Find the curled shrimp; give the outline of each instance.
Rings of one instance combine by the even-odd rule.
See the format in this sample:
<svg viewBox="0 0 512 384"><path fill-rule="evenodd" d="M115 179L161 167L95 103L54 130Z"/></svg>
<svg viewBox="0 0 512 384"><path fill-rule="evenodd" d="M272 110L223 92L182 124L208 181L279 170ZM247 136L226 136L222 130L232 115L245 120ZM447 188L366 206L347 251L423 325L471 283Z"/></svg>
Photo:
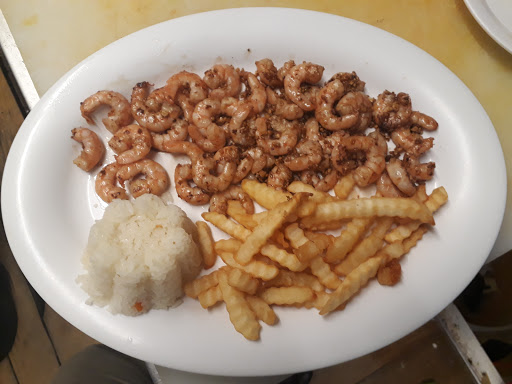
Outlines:
<svg viewBox="0 0 512 384"><path fill-rule="evenodd" d="M252 109L248 108L238 108L232 117L228 125L228 129L230 137L234 143L242 147L248 147L253 146L256 142L255 134L256 130L255 120L253 118L249 118L251 110Z"/></svg>
<svg viewBox="0 0 512 384"><path fill-rule="evenodd" d="M295 62L292 60L288 60L290 61L285 62L282 67L277 70L277 75L278 79L283 85L284 87L284 80L286 76L292 68L296 66Z"/></svg>
<svg viewBox="0 0 512 384"><path fill-rule="evenodd" d="M239 153L237 147L227 146L218 151L213 158L205 154L192 163L193 179L196 185L207 192L215 193L223 191L227 189L234 179L237 167Z"/></svg>
<svg viewBox="0 0 512 384"><path fill-rule="evenodd" d="M353 92L363 92L365 87L365 82L360 79L354 70L352 73L346 72L342 72L334 74L329 81L338 80L342 82L344 89L346 93Z"/></svg>
<svg viewBox="0 0 512 384"><path fill-rule="evenodd" d="M206 98L198 103L195 107L194 111L192 115L192 122L199 128L206 128L213 123L215 118L222 113L221 104L220 100L210 98Z"/></svg>
<svg viewBox="0 0 512 384"><path fill-rule="evenodd" d="M261 148L256 146L249 149L241 156L247 155L253 159L253 165L249 173L256 174L265 169L273 167L275 163L275 159L271 156L264 152Z"/></svg>
<svg viewBox="0 0 512 384"><path fill-rule="evenodd" d="M266 88L267 96L267 100L270 105L273 106L274 112L277 115L289 120L293 120L302 118L305 112L297 105L287 100L283 94L279 94L275 91L270 88Z"/></svg>
<svg viewBox="0 0 512 384"><path fill-rule="evenodd" d="M112 202L115 199L128 199L125 189L117 185L117 173L121 167L121 165L117 163L111 163L106 166L100 171L96 177L95 182L95 190L99 197L104 201L108 203Z"/></svg>
<svg viewBox="0 0 512 384"><path fill-rule="evenodd" d="M115 133L120 128L132 123L133 119L130 108L130 104L124 96L117 92L105 90L102 90L90 96L80 103L80 109L82 115L88 123L94 125L95 123L91 116L100 106L109 106L110 110L106 118L102 119L102 121L105 126L111 133Z"/></svg>
<svg viewBox="0 0 512 384"><path fill-rule="evenodd" d="M109 141L108 144L113 151L117 154L116 159L117 162L122 165L135 162L144 158L150 151L152 147L152 138L150 132L145 128L136 124L132 124L122 128L115 133Z"/></svg>
<svg viewBox="0 0 512 384"><path fill-rule="evenodd" d="M193 163L199 160L205 155L203 150L196 144L188 141L171 141L166 144L165 148L165 152L179 154L187 155Z"/></svg>
<svg viewBox="0 0 512 384"><path fill-rule="evenodd" d="M345 130L353 127L358 123L359 113L351 109L346 108L342 108L336 111L345 111L349 110L350 114L340 115L336 115L334 112L334 104L340 100L345 93L343 85L341 81L336 79L328 83L318 92L317 99L317 107L315 111L315 116L319 123L325 128L331 131Z"/></svg>
<svg viewBox="0 0 512 384"><path fill-rule="evenodd" d="M376 124L384 131L390 132L396 129L410 127L412 110L411 100L408 94L402 92L397 94L386 90L378 96L373 105L373 118Z"/></svg>
<svg viewBox="0 0 512 384"><path fill-rule="evenodd" d="M237 108L245 109L247 105L251 110L251 115L256 115L263 111L265 108L267 100L267 95L265 87L263 86L255 75L249 72L245 71L241 71L240 77L245 86L244 91L240 95L241 99Z"/></svg>
<svg viewBox="0 0 512 384"><path fill-rule="evenodd" d="M267 180L267 184L272 187L278 189L285 189L291 182L293 178L293 174L291 170L287 166L283 164L278 164L271 170L268 176Z"/></svg>
<svg viewBox="0 0 512 384"><path fill-rule="evenodd" d="M295 66L289 70L284 80L284 89L287 97L305 111L313 111L316 107L316 94L318 88L313 85L316 84L320 81L323 75L324 67L316 64L303 62L303 63ZM309 84L309 87L304 84Z"/></svg>
<svg viewBox="0 0 512 384"><path fill-rule="evenodd" d="M237 166L237 167L234 178L232 182L234 184L240 183L246 176L250 174L253 168L255 162L252 156L247 153L244 153L240 155L240 160Z"/></svg>
<svg viewBox="0 0 512 384"><path fill-rule="evenodd" d="M256 71L255 73L259 78L262 83L272 88L278 88L283 86L283 81L284 77L280 79L278 75L278 71L271 59L266 58L255 62L256 67Z"/></svg>
<svg viewBox="0 0 512 384"><path fill-rule="evenodd" d="M135 198L148 193L156 195L161 195L167 188L169 184L169 180L166 170L158 163L149 159L143 159L136 162L128 164L122 166L117 173L117 180L122 186L127 180L131 180L129 184L129 188L132 195ZM139 175L145 176L143 178L134 178Z"/></svg>
<svg viewBox="0 0 512 384"><path fill-rule="evenodd" d="M327 192L334 188L338 180L338 172L334 169L330 168L323 171L307 170L300 172L300 180L303 182L313 186L316 189L323 192Z"/></svg>
<svg viewBox="0 0 512 384"><path fill-rule="evenodd" d="M210 200L210 211L225 214L228 208L228 200L236 200L240 201L243 207L247 214L254 214L254 204L252 200L248 194L239 186L235 185L231 185L229 188L224 191L213 194Z"/></svg>
<svg viewBox="0 0 512 384"><path fill-rule="evenodd" d="M208 97L208 87L200 77L196 74L185 71L180 72L175 74L167 80L166 91L174 102L180 106L187 120L192 122L192 115L196 104Z"/></svg>
<svg viewBox="0 0 512 384"><path fill-rule="evenodd" d="M424 138L419 134L411 131L411 129L405 128L401 128L394 130L391 134L391 139L398 149L402 150L411 155L416 156L420 156L426 152L433 147L433 138Z"/></svg>
<svg viewBox="0 0 512 384"><path fill-rule="evenodd" d="M379 178L376 183L376 188L378 193L383 197L404 197L404 195L396 186L391 179L386 171L384 171Z"/></svg>
<svg viewBox="0 0 512 384"><path fill-rule="evenodd" d="M339 115L345 117L352 116L356 116L357 120L351 128L351 130L361 132L370 126L372 119L372 109L373 105L369 97L362 92L358 91L353 91L344 95L338 103L335 108Z"/></svg>
<svg viewBox="0 0 512 384"><path fill-rule="evenodd" d="M391 158L386 165L386 170L391 180L396 187L403 193L408 196L412 196L416 192L416 188L409 176L401 161L396 158Z"/></svg>
<svg viewBox="0 0 512 384"><path fill-rule="evenodd" d="M413 156L406 154L403 159L403 164L412 181L417 182L428 181L434 176L435 162L420 163L418 156Z"/></svg>
<svg viewBox="0 0 512 384"><path fill-rule="evenodd" d="M151 134L153 141L153 148L164 152L168 152L168 146L177 141L185 141L188 137L188 129L189 123L185 120L180 118L176 120L171 124L170 128L163 132L159 133L151 132Z"/></svg>
<svg viewBox="0 0 512 384"><path fill-rule="evenodd" d="M212 68L206 71L202 81L211 89L209 96L210 98L219 100L225 97L237 96L241 89L241 83L239 74L232 65L219 64L212 67Z"/></svg>
<svg viewBox="0 0 512 384"><path fill-rule="evenodd" d="M191 164L178 164L175 169L174 178L175 183L176 187L176 191L179 197L190 204L195 205L202 205L207 204L210 200L210 195L198 187L196 186L191 186L190 183L193 179L192 166Z"/></svg>
<svg viewBox="0 0 512 384"><path fill-rule="evenodd" d="M319 164L322 160L323 156L323 152L322 147L319 142L310 140L305 140L298 143L291 153L287 155L283 162L287 167L293 171L301 171L312 168Z"/></svg>
<svg viewBox="0 0 512 384"><path fill-rule="evenodd" d="M226 136L224 130L215 123L211 123L205 128L200 128L192 124L188 126L188 131L189 135L194 142L205 152L215 152L221 149L225 145L226 141Z"/></svg>
<svg viewBox="0 0 512 384"><path fill-rule="evenodd" d="M159 88L150 93L151 84L145 81L136 84L132 89L131 102L131 112L136 121L142 126L153 132L162 132L171 128L174 122L181 115L181 109L177 106L166 92L164 88Z"/></svg>
<svg viewBox="0 0 512 384"><path fill-rule="evenodd" d="M103 156L105 151L103 143L96 133L86 128L81 127L72 129L72 139L82 144L82 150L79 156L74 159L73 163L86 172L91 170L99 163Z"/></svg>
<svg viewBox="0 0 512 384"><path fill-rule="evenodd" d="M437 121L433 118L427 115L417 111L413 111L411 115L411 122L414 124L419 126L424 129L428 131L433 131L437 129L438 125Z"/></svg>
<svg viewBox="0 0 512 384"><path fill-rule="evenodd" d="M272 116L269 118L262 117L255 120L256 129L256 139L259 147L260 147L267 153L273 156L278 156L285 155L291 152L297 143L300 131L297 121L289 121L285 119Z"/></svg>

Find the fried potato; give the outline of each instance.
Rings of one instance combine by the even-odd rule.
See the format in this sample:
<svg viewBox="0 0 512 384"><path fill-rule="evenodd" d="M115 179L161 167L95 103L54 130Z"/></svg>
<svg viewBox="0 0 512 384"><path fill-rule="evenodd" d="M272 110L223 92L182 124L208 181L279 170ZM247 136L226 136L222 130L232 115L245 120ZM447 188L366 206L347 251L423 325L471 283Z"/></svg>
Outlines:
<svg viewBox="0 0 512 384"><path fill-rule="evenodd" d="M354 188L355 184L355 181L351 173L348 174L340 178L334 188L334 191L335 195L338 199L345 200L350 194Z"/></svg>
<svg viewBox="0 0 512 384"><path fill-rule="evenodd" d="M241 184L243 190L256 202L265 208L269 210L274 208L280 203L288 201L293 195L285 191L278 190L264 183L260 183L255 180L244 179Z"/></svg>
<svg viewBox="0 0 512 384"><path fill-rule="evenodd" d="M227 311L228 311L230 320L236 330L249 340L258 340L261 328L261 326L245 298L245 295L241 292L229 285L227 276L224 272L219 275L219 286L222 293L223 301L225 302Z"/></svg>
<svg viewBox="0 0 512 384"><path fill-rule="evenodd" d="M225 252L236 253L237 251L241 245L241 241L237 239L231 238L229 239L222 239L217 241L214 246L217 253Z"/></svg>
<svg viewBox="0 0 512 384"><path fill-rule="evenodd" d="M231 267L240 269L257 278L259 278L265 281L273 279L279 273L279 269L275 265L267 264L265 262L258 260L251 260L248 264L244 265L239 264L235 259L233 253L227 252L219 252L219 255L224 262Z"/></svg>
<svg viewBox="0 0 512 384"><path fill-rule="evenodd" d="M228 279L228 283L233 287L241 291L249 294L254 295L259 287L260 281L256 278L240 269L236 268L231 268L227 273Z"/></svg>
<svg viewBox="0 0 512 384"><path fill-rule="evenodd" d="M391 286L396 285L400 281L401 277L401 267L400 263L397 258L392 260L380 267L377 273L377 279L380 285Z"/></svg>
<svg viewBox="0 0 512 384"><path fill-rule="evenodd" d="M184 285L184 293L188 296L192 298L197 298L199 294L217 285L218 283L218 276L221 270L214 270L210 274L204 275L194 280L189 282Z"/></svg>
<svg viewBox="0 0 512 384"><path fill-rule="evenodd" d="M410 237L402 241L398 241L390 244L381 249L376 256L381 256L385 258L387 262L393 259L397 259L401 257L410 251L417 243L428 230L425 225L421 225L417 230L412 233Z"/></svg>
<svg viewBox="0 0 512 384"><path fill-rule="evenodd" d="M227 215L246 228L251 230L257 226L258 222L254 218L252 214L247 214L240 201L233 200L228 201Z"/></svg>
<svg viewBox="0 0 512 384"><path fill-rule="evenodd" d="M287 188L290 192L294 193L298 193L303 192L312 194L309 200L319 203L318 202L334 201L335 199L333 196L326 192L323 192L316 189L313 186L300 181L293 181Z"/></svg>
<svg viewBox="0 0 512 384"><path fill-rule="evenodd" d="M328 262L332 263L340 261L344 259L348 253L355 245L373 222L373 219L369 218L355 218L347 224L346 228L341 232L339 236L335 238L333 243L328 247L325 258Z"/></svg>
<svg viewBox="0 0 512 384"><path fill-rule="evenodd" d="M304 231L305 236L316 244L320 251L321 252L322 252L328 248L332 243L334 239L333 235L328 235L324 233L313 232L309 231Z"/></svg>
<svg viewBox="0 0 512 384"><path fill-rule="evenodd" d="M255 314L258 319L262 321L268 325L273 325L277 323L278 319L273 309L264 300L257 296L246 296L246 299L250 307Z"/></svg>
<svg viewBox="0 0 512 384"><path fill-rule="evenodd" d="M303 230L299 227L297 223L289 224L285 229L285 237L289 240L292 247L294 248L294 252L298 259L302 264L308 264L310 260L319 255L322 251L315 242L311 241L305 234Z"/></svg>
<svg viewBox="0 0 512 384"><path fill-rule="evenodd" d="M261 248L260 253L268 258L284 267L289 269L291 271L303 271L307 266L307 264L303 264L298 258L295 254L291 253L272 244L266 244Z"/></svg>
<svg viewBox="0 0 512 384"><path fill-rule="evenodd" d="M198 240L200 250L203 257L204 267L206 269L212 268L216 261L217 256L215 252L214 246L214 242L211 230L209 226L205 222L201 221L197 221L196 225L198 232Z"/></svg>
<svg viewBox="0 0 512 384"><path fill-rule="evenodd" d="M271 287L263 291L260 296L266 303L270 305L274 304L279 305L292 305L301 304L313 299L314 297L314 293L312 289L308 287L302 287L293 286L289 287Z"/></svg>
<svg viewBox="0 0 512 384"><path fill-rule="evenodd" d="M326 304L329 299L329 295L327 292L323 291L318 291L320 292L315 292L314 298L304 303L304 307L309 309L311 308L315 308L319 310L321 310L325 304Z"/></svg>
<svg viewBox="0 0 512 384"><path fill-rule="evenodd" d="M216 285L202 292L198 295L198 299L201 306L206 309L212 307L218 303L223 301L222 291L218 285Z"/></svg>
<svg viewBox="0 0 512 384"><path fill-rule="evenodd" d="M241 240L245 240L251 233L251 231L239 224L233 221L226 216L222 214L215 212L203 212L202 215L203 219L209 222L221 230L233 237Z"/></svg>
<svg viewBox="0 0 512 384"><path fill-rule="evenodd" d="M265 287L285 287L296 286L307 287L311 288L314 292L322 292L326 289L320 282L317 277L308 273L302 272L295 272L284 270L280 270L279 274L273 279L265 283Z"/></svg>
<svg viewBox="0 0 512 384"><path fill-rule="evenodd" d="M307 195L300 193L295 195L287 201L278 204L275 208L270 210L265 218L249 235L238 251L235 257L238 262L242 264L247 264L268 240L272 236L276 230L280 228L287 218L287 217L293 213L297 207L307 196Z"/></svg>
<svg viewBox="0 0 512 384"><path fill-rule="evenodd" d="M325 262L321 256L316 256L310 263L311 273L317 277L322 284L328 288L333 290L337 288L341 282L337 275L332 271L329 264Z"/></svg>

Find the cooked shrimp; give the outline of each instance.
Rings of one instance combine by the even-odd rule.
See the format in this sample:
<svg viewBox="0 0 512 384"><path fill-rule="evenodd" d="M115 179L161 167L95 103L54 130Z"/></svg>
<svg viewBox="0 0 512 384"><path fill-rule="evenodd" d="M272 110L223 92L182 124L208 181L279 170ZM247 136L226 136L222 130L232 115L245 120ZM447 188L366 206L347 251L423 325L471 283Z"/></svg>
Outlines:
<svg viewBox="0 0 512 384"><path fill-rule="evenodd" d="M96 133L86 128L81 127L72 129L72 139L82 144L82 150L79 156L74 159L73 163L83 170L85 171L89 171L97 165L103 157L105 150L103 143Z"/></svg>
<svg viewBox="0 0 512 384"><path fill-rule="evenodd" d="M199 128L206 128L213 123L216 117L221 114L221 102L218 100L210 98L207 98L196 104L194 111L192 115L192 120L195 125Z"/></svg>
<svg viewBox="0 0 512 384"><path fill-rule="evenodd" d="M237 167L239 153L237 148L229 146L223 148L216 153L214 157L208 156L205 154L192 163L193 179L196 185L207 192L215 193L223 191L228 188L234 179Z"/></svg>
<svg viewBox="0 0 512 384"><path fill-rule="evenodd" d="M107 116L102 121L105 126L111 133L115 133L120 128L132 123L133 119L130 108L130 104L124 96L117 92L105 90L102 90L90 96L80 103L80 109L82 115L88 123L94 125L95 123L91 116L93 112L97 110L101 106L109 106L110 110Z"/></svg>
<svg viewBox="0 0 512 384"><path fill-rule="evenodd" d="M256 139L259 147L260 147L267 153L273 156L285 155L291 152L297 143L300 131L300 128L297 121L290 121L276 116L272 116L269 118L262 117L255 120L256 129Z"/></svg>
<svg viewBox="0 0 512 384"><path fill-rule="evenodd" d="M196 186L191 186L190 183L193 179L192 166L191 164L178 164L175 169L174 178L175 183L176 187L176 191L179 197L185 201L193 205L202 205L207 204L210 200L210 195L198 187Z"/></svg>
<svg viewBox="0 0 512 384"><path fill-rule="evenodd" d="M357 116L357 121L351 128L351 130L361 132L368 128L372 121L372 109L373 105L369 97L363 93L358 91L346 93L337 104L335 108L339 115L344 117L351 116Z"/></svg>
<svg viewBox="0 0 512 384"><path fill-rule="evenodd" d="M407 196L411 196L416 192L416 188L410 178L402 163L403 162L396 158L391 158L387 164L386 167L387 172L391 180L396 187Z"/></svg>
<svg viewBox="0 0 512 384"><path fill-rule="evenodd" d="M382 130L390 132L399 128L408 128L411 124L411 117L412 111L411 100L408 94L404 93L395 94L394 92L390 92L386 90L381 94L377 98L373 105L373 117L375 122Z"/></svg>
<svg viewBox="0 0 512 384"><path fill-rule="evenodd" d="M122 186L128 180L132 180L129 184L129 188L132 195L135 198L148 193L156 195L161 195L167 188L169 184L169 180L168 175L164 168L158 163L149 159L144 159L133 163L127 164L122 166L117 173L117 180ZM145 177L144 179L135 179L139 174Z"/></svg>
<svg viewBox="0 0 512 384"><path fill-rule="evenodd" d="M231 138L234 143L242 147L249 147L253 146L256 142L255 134L256 132L256 127L254 118L249 118L250 113L251 109L248 107L244 108L239 108L235 113L231 119L228 125L228 130Z"/></svg>
<svg viewBox="0 0 512 384"><path fill-rule="evenodd" d="M188 129L189 135L194 142L205 152L215 152L225 146L226 140L226 136L224 130L215 123L211 123L205 128L199 128L193 124L189 125Z"/></svg>
<svg viewBox="0 0 512 384"><path fill-rule="evenodd" d="M227 212L229 200L236 200L240 201L243 207L247 214L254 214L254 204L252 200L248 194L239 186L235 185L231 185L229 188L224 191L213 194L210 200L210 206L209 210L213 212L218 212L224 214Z"/></svg>
<svg viewBox="0 0 512 384"><path fill-rule="evenodd" d="M333 80L325 85L318 93L317 98L317 107L315 111L315 116L319 123L325 128L331 131L346 130L354 127L358 123L359 117L359 113L351 108L341 108L339 110L353 112L345 115L336 115L334 112L334 104L340 100L345 93L343 85L340 80Z"/></svg>
<svg viewBox="0 0 512 384"><path fill-rule="evenodd" d="M271 59L266 58L255 62L256 67L256 71L255 73L259 78L262 83L270 87L274 88L283 87L283 79L279 79L278 75L278 71Z"/></svg>
<svg viewBox="0 0 512 384"><path fill-rule="evenodd" d="M395 185L390 178L387 172L388 171L384 171L376 182L377 192L379 192L382 197L403 197L404 195Z"/></svg>
<svg viewBox="0 0 512 384"><path fill-rule="evenodd" d="M180 106L187 120L192 122L192 115L196 104L208 97L208 88L201 78L196 74L185 71L182 71L173 75L167 80L166 91L174 102Z"/></svg>
<svg viewBox="0 0 512 384"><path fill-rule="evenodd" d="M287 97L293 102L306 111L313 111L316 107L316 95L318 88L313 85L316 84L320 81L323 75L324 67L316 64L305 62L290 69L284 79L284 89ZM309 84L311 86L306 86L305 84Z"/></svg>
<svg viewBox="0 0 512 384"><path fill-rule="evenodd" d="M145 128L136 124L132 124L122 128L115 133L109 141L108 143L110 147L119 156L116 156L116 161L120 164L128 164L145 158L152 148L152 138L150 132Z"/></svg>
<svg viewBox="0 0 512 384"><path fill-rule="evenodd" d="M186 120L179 118L172 123L171 127L167 130L161 133L151 132L152 137L153 141L153 148L154 148L160 151L168 152L166 149L168 146L177 141L185 141L188 137L188 123Z"/></svg>
<svg viewBox="0 0 512 384"><path fill-rule="evenodd" d="M166 93L165 88L159 88L150 93L151 84L145 81L136 84L132 91L131 102L131 112L136 121L142 126L153 132L162 132L170 129L175 121L181 115L181 110L173 101L170 96Z"/></svg>
<svg viewBox="0 0 512 384"><path fill-rule="evenodd" d="M261 171L266 168L270 168L274 166L275 160L273 157L265 153L261 148L256 146L251 148L242 154L242 156L246 155L251 157L253 160L253 164L250 173L255 174L259 173Z"/></svg>
<svg viewBox="0 0 512 384"><path fill-rule="evenodd" d="M338 180L338 172L334 169L328 169L322 172L311 170L305 170L300 173L300 180L305 183L312 185L316 189L323 192L327 192L334 188Z"/></svg>
<svg viewBox="0 0 512 384"><path fill-rule="evenodd" d="M433 162L424 163L420 163L418 156L412 156L405 154L403 160L403 164L412 181L416 182L427 181L431 179L434 175L435 163Z"/></svg>
<svg viewBox="0 0 512 384"><path fill-rule="evenodd" d="M270 105L274 107L274 113L277 115L289 120L293 120L302 118L305 112L297 105L286 99L284 94L279 94L275 91L270 88L266 88L267 96L267 100Z"/></svg>
<svg viewBox="0 0 512 384"><path fill-rule="evenodd" d="M244 153L240 156L240 160L237 166L237 170L236 171L235 176L232 182L234 184L240 183L246 176L250 174L253 168L255 162L251 155L248 154L248 153Z"/></svg>
<svg viewBox="0 0 512 384"><path fill-rule="evenodd" d="M311 140L304 140L299 142L291 153L286 156L284 163L287 167L293 171L301 171L312 168L317 165L322 161L323 156L323 152L322 147L319 142Z"/></svg>
<svg viewBox="0 0 512 384"><path fill-rule="evenodd" d="M278 69L277 74L278 79L284 86L284 80L286 76L291 69L296 66L295 62L292 60L288 60L290 61L285 62L282 67Z"/></svg>
<svg viewBox="0 0 512 384"><path fill-rule="evenodd" d="M96 177L95 182L95 190L99 197L104 201L109 203L115 199L128 199L125 189L117 185L116 186L117 178L117 173L122 166L117 163L111 163L106 166L100 171Z"/></svg>
<svg viewBox="0 0 512 384"><path fill-rule="evenodd" d="M364 92L365 82L360 79L354 71L350 73L346 72L341 72L334 75L332 77L329 81L338 80L342 82L344 89L346 93L353 92Z"/></svg>
<svg viewBox="0 0 512 384"><path fill-rule="evenodd" d="M400 128L395 130L391 134L391 139L398 149L402 150L411 155L416 156L420 156L426 152L433 147L433 138L423 138L420 134L412 132L409 128Z"/></svg>
<svg viewBox="0 0 512 384"><path fill-rule="evenodd" d="M251 115L256 115L263 111L265 107L267 100L267 95L266 91L265 86L263 86L255 75L249 72L245 71L241 71L240 76L242 81L245 85L245 90L241 94L241 103L240 107L242 108L246 105L250 106L251 110Z"/></svg>
<svg viewBox="0 0 512 384"><path fill-rule="evenodd" d="M427 115L417 111L413 111L411 115L411 122L414 124L419 126L424 129L428 131L433 131L437 129L438 125L437 121L433 118Z"/></svg>
<svg viewBox="0 0 512 384"><path fill-rule="evenodd" d="M267 180L267 184L272 187L278 189L285 189L291 182L293 178L293 174L291 170L283 164L278 164L271 170L268 176Z"/></svg>
<svg viewBox="0 0 512 384"><path fill-rule="evenodd" d="M204 82L211 90L208 97L220 100L226 97L238 95L241 89L241 83L239 74L232 65L218 64L205 72L203 79Z"/></svg>

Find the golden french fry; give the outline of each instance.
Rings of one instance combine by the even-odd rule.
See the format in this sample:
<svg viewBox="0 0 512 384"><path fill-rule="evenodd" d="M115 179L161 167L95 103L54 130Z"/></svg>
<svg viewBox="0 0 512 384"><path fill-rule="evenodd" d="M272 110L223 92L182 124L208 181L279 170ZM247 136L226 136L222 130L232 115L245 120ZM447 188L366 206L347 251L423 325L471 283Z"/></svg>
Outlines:
<svg viewBox="0 0 512 384"><path fill-rule="evenodd" d="M354 248L334 269L335 273L343 276L347 275L360 264L377 253L384 243L384 237L387 232L393 223L393 218L388 217L385 217L377 219L375 227L370 234L359 243Z"/></svg>
<svg viewBox="0 0 512 384"><path fill-rule="evenodd" d="M250 307L253 311L258 319L269 325L274 325L278 319L274 311L264 300L259 297L255 296L246 296L246 299Z"/></svg>
<svg viewBox="0 0 512 384"><path fill-rule="evenodd" d="M268 240L276 230L280 228L287 218L290 215L294 212L297 206L308 196L300 193L295 195L288 200L279 204L273 209L268 212L266 217L262 221L245 240L236 255L236 260L242 264L247 264Z"/></svg>
<svg viewBox="0 0 512 384"><path fill-rule="evenodd" d="M219 286L217 285L215 286L210 288L205 291L201 292L198 296L198 300L199 300L201 306L206 309L211 307L218 303L219 302L223 301L222 292Z"/></svg>
<svg viewBox="0 0 512 384"><path fill-rule="evenodd" d="M348 174L340 178L334 188L334 192L337 198L343 200L347 199L347 198L350 194L355 186L355 182L353 178L351 173Z"/></svg>
<svg viewBox="0 0 512 384"><path fill-rule="evenodd" d="M222 214L215 212L203 212L202 215L203 219L211 223L215 226L223 231L233 237L241 240L245 240L251 233L251 231L239 224L234 222L226 216Z"/></svg>
<svg viewBox="0 0 512 384"><path fill-rule="evenodd" d="M290 193L273 188L264 183L260 183L255 180L244 179L241 184L242 188L252 199L265 208L270 210L277 206L279 203L289 201L287 200L293 196Z"/></svg>
<svg viewBox="0 0 512 384"><path fill-rule="evenodd" d="M307 264L312 259L321 253L321 251L315 242L311 241L305 234L303 230L299 227L297 223L289 224L285 229L285 234L286 238L290 241L291 246L294 248L294 252L298 259L302 264Z"/></svg>
<svg viewBox="0 0 512 384"><path fill-rule="evenodd" d="M396 285L399 281L401 277L401 267L398 259L392 259L387 263L379 268L377 275L377 279L379 284L383 285L390 286Z"/></svg>
<svg viewBox="0 0 512 384"><path fill-rule="evenodd" d="M411 195L411 198L421 203L423 203L427 200L428 196L426 192L426 188L425 184L421 184L417 187L416 191L412 197Z"/></svg>
<svg viewBox="0 0 512 384"><path fill-rule="evenodd" d="M236 200L230 200L228 202L227 215L234 219L237 222L246 228L250 230L257 226L258 222L254 219L252 214L247 214L240 201Z"/></svg>
<svg viewBox="0 0 512 384"><path fill-rule="evenodd" d="M314 293L312 289L308 287L302 287L292 286L290 287L272 287L268 288L262 292L260 296L267 304L286 305L292 305L301 304L308 301L313 299Z"/></svg>
<svg viewBox="0 0 512 384"><path fill-rule="evenodd" d="M231 238L229 239L222 239L217 241L214 246L217 253L224 252L236 253L239 248L241 245L241 241L237 239Z"/></svg>
<svg viewBox="0 0 512 384"><path fill-rule="evenodd" d="M261 327L254 313L245 298L245 295L241 292L229 285L227 276L224 272L219 275L219 285L229 316L231 322L236 330L249 340L258 340Z"/></svg>
<svg viewBox="0 0 512 384"><path fill-rule="evenodd" d="M435 224L432 214L425 205L418 202L412 199L400 198L372 197L370 198L363 198L348 200L343 200L318 204L314 214L306 219L330 221L331 220L338 220L357 217L394 216L411 219L420 220L422 223Z"/></svg>
<svg viewBox="0 0 512 384"><path fill-rule="evenodd" d="M285 236L283 232L279 230L277 230L272 236L270 239L271 240L281 247L284 248L289 248L290 244L286 241Z"/></svg>
<svg viewBox="0 0 512 384"><path fill-rule="evenodd" d="M310 265L311 273L316 276L323 285L328 288L333 290L337 288L341 282L337 275L332 271L329 264L325 262L321 256L318 256L311 260Z"/></svg>
<svg viewBox="0 0 512 384"><path fill-rule="evenodd" d="M292 271L303 271L308 265L301 263L295 254L291 253L272 244L266 244L261 248L260 253L284 267Z"/></svg>
<svg viewBox="0 0 512 384"><path fill-rule="evenodd" d="M315 309L321 310L323 307L327 302L329 298L329 294L327 292L323 291L318 291L320 292L315 292L314 298L313 299L309 301L304 303L304 307L309 309L312 308L317 308Z"/></svg>
<svg viewBox="0 0 512 384"><path fill-rule="evenodd" d="M305 286L310 288L316 292L322 292L326 289L320 282L316 276L303 272L295 272L284 270L280 270L279 274L273 279L265 283L265 287L296 286Z"/></svg>
<svg viewBox="0 0 512 384"><path fill-rule="evenodd" d="M237 268L232 268L227 272L228 276L228 283L233 287L241 291L249 294L254 295L259 287L260 283L258 279L255 278L251 275Z"/></svg>
<svg viewBox="0 0 512 384"><path fill-rule="evenodd" d="M205 269L209 269L215 264L217 255L216 255L214 247L214 242L210 227L206 223L202 221L197 221L196 225L198 232L199 247L202 255Z"/></svg>
<svg viewBox="0 0 512 384"><path fill-rule="evenodd" d="M407 238L402 241L398 241L390 244L386 246L381 250L377 254L375 257L380 256L384 257L386 262L387 262L393 259L397 259L401 257L405 254L409 252L411 248L415 246L417 243L428 230L425 225L421 225L418 229L411 234L411 236Z"/></svg>
<svg viewBox="0 0 512 384"><path fill-rule="evenodd" d="M218 281L219 270L214 270L210 274L204 275L196 279L185 284L183 288L186 295L192 298L197 298L200 293L205 291L217 285Z"/></svg>
<svg viewBox="0 0 512 384"><path fill-rule="evenodd" d="M279 269L275 265L271 265L259 260L251 260L248 264L244 265L239 264L235 259L233 253L227 252L219 252L219 255L224 262L231 267L240 269L257 278L259 278L265 281L273 279L279 273Z"/></svg>
<svg viewBox="0 0 512 384"><path fill-rule="evenodd" d="M327 231L336 230L341 228L346 224L346 220L323 221L323 219L314 219L310 216L306 216L301 221L301 227L314 231Z"/></svg>
<svg viewBox="0 0 512 384"><path fill-rule="evenodd" d="M326 192L323 192L316 189L311 185L304 183L300 181L293 181L287 188L290 192L294 193L298 193L303 192L312 194L308 201L312 201L316 203L330 201L334 201L335 199L333 196Z"/></svg>
<svg viewBox="0 0 512 384"><path fill-rule="evenodd" d="M332 244L328 247L325 258L328 262L332 263L340 261L344 259L348 253L355 245L370 226L373 221L371 218L355 218L347 224L346 228L341 232L339 236L335 238Z"/></svg>
<svg viewBox="0 0 512 384"><path fill-rule="evenodd" d="M309 240L305 235L303 230L299 227L298 223L293 223L285 227L284 232L285 237L289 241L291 246L296 249L308 242Z"/></svg>
<svg viewBox="0 0 512 384"><path fill-rule="evenodd" d="M328 248L332 243L334 241L334 237L332 235L328 235L324 233L313 232L309 231L304 231L305 236L313 242L314 242L320 251L321 252L322 252Z"/></svg>
<svg viewBox="0 0 512 384"><path fill-rule="evenodd" d="M307 200L303 202L297 207L297 217L305 217L309 216L313 213L316 208L317 203L315 201L311 200ZM294 220L290 220L290 219L287 221L296 221L295 217Z"/></svg>

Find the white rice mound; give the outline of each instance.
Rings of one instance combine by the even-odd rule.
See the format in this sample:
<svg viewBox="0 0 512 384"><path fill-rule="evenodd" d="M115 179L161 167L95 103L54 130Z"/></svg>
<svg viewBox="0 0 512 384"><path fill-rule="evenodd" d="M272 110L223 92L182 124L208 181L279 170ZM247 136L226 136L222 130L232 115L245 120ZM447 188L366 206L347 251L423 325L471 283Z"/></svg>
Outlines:
<svg viewBox="0 0 512 384"><path fill-rule="evenodd" d="M132 201L116 200L109 204L102 219L97 221L91 228L86 248L83 255L82 262L86 273L78 277L77 281L89 296L88 304L107 306L112 313L134 316L144 313L152 309L166 309L180 304L183 293L182 287L184 283L194 279L202 269L202 258L197 244L197 230L194 224L179 207L171 204L167 205L156 195L146 194Z"/></svg>

